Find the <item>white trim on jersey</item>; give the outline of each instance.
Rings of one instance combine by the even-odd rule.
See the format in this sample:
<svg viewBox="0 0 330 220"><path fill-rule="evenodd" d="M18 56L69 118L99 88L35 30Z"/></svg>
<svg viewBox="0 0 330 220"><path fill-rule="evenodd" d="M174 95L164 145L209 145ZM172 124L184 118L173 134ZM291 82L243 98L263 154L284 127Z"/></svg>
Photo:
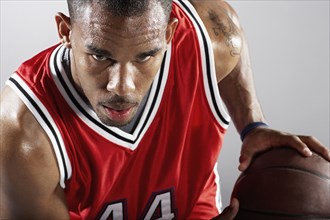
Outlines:
<svg viewBox="0 0 330 220"><path fill-rule="evenodd" d="M214 116L218 122L224 129L228 128L230 120L230 116L225 109L220 96L217 83L215 67L213 50L210 38L206 29L201 19L196 11L189 1L185 0L173 0L186 14L192 22L195 28L198 37L200 48L202 62L203 74L204 87L209 105Z"/></svg>
<svg viewBox="0 0 330 220"><path fill-rule="evenodd" d="M59 169L60 177L59 182L62 188L65 188L65 184L64 182L70 178L72 174L72 170L70 161L68 157L64 143L60 132L56 124L50 114L46 108L29 87L15 72L11 77L6 83L20 98L31 112L44 130L48 136L52 144L56 157Z"/></svg>
<svg viewBox="0 0 330 220"><path fill-rule="evenodd" d="M222 213L222 205L221 194L220 177L218 171L218 164L217 161L214 167L214 170L213 171L215 175L215 182L217 187L215 200L216 206L220 215L221 211Z"/></svg>
<svg viewBox="0 0 330 220"><path fill-rule="evenodd" d="M81 119L87 125L106 139L114 143L132 150L136 149L140 141L148 129L154 118L158 110L163 94L167 80L169 70L171 54L171 45L169 45L161 68L154 79L145 108L136 128L132 134L123 131L116 127L108 126L101 122L94 112L79 95L74 87L71 83L63 66L62 62L62 58L65 48L61 45L51 54L50 67L53 78L59 90L66 101L73 110Z"/></svg>

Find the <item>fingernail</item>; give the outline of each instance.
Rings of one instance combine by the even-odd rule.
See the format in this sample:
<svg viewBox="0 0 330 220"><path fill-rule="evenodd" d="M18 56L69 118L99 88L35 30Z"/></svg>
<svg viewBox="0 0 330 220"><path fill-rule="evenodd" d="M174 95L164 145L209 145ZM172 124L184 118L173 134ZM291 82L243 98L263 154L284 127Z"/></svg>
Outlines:
<svg viewBox="0 0 330 220"><path fill-rule="evenodd" d="M304 151L304 155L305 154L308 156L312 156L312 151L308 148L306 148L302 151Z"/></svg>
<svg viewBox="0 0 330 220"><path fill-rule="evenodd" d="M239 158L239 162L242 163L245 161L246 161L247 158L243 156L240 156Z"/></svg>
<svg viewBox="0 0 330 220"><path fill-rule="evenodd" d="M239 172L240 171L244 171L245 170L245 166L242 164L241 163L238 167Z"/></svg>

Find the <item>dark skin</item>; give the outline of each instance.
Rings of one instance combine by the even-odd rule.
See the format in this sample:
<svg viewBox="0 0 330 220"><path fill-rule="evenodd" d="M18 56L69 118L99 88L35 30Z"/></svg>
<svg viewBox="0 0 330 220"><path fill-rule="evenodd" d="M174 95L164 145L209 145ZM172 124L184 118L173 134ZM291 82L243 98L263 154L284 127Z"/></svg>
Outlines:
<svg viewBox="0 0 330 220"><path fill-rule="evenodd" d="M218 85L221 96L228 110L237 130L240 133L248 123L259 121L266 122L255 92L252 71L247 44L244 33L238 21L237 13L224 1L191 1L205 24L211 39L216 46L219 42L225 48L223 52L214 47ZM311 156L311 150L317 152L330 162L330 153L328 148L318 141L315 137L302 135L296 135L285 132L274 130L267 127L258 127L248 134L243 142L241 152L239 170L244 171L249 165L254 155L271 148L285 146L289 146L295 149L305 156ZM222 53L227 54L221 64ZM228 72L221 70L227 67ZM234 67L229 64L235 63ZM227 61L226 58L233 62ZM239 55L236 54L240 51ZM218 62L222 65L217 64Z"/></svg>
<svg viewBox="0 0 330 220"><path fill-rule="evenodd" d="M152 9L140 19L118 19L99 7L94 6L84 11L76 21L71 21L70 18L60 13L55 16L59 35L62 42L67 48L72 48L71 59L72 80L77 90L86 101L95 111L100 119L108 125L119 126L124 125L132 119L140 102L148 90L160 66L162 58L173 36L177 23L176 18L166 21L159 6L154 4ZM69 219L68 209L63 191L59 184L59 171L51 143L44 131L24 104L9 87L5 87L1 94L1 150L0 154L1 168L1 218L8 219L24 218L33 219ZM265 121L255 93L252 74L246 41L234 10L224 1L191 1L204 23L212 41L215 59L217 79L219 90L237 130L239 133L248 124L255 121ZM305 156L310 156L310 149L319 153L330 161L330 154L326 147L313 137L294 135L264 127L259 127L250 132L244 141L242 146L239 169L243 171L247 168L255 154L270 148L288 145L296 149ZM230 206L224 210L218 219L233 219L238 209L238 200L233 200Z"/></svg>
<svg viewBox="0 0 330 220"><path fill-rule="evenodd" d="M62 14L58 15L56 19L60 29L59 35L63 39L71 39L65 42L72 50L71 58L72 79L81 94L91 105L102 122L108 125L115 126L122 126L128 123L133 118L140 103L150 87L153 80L161 64L163 56L174 32L177 22L175 19L169 21L166 27L165 17L155 13L162 9L150 11L148 16L143 19L130 18L126 19L111 16L107 11L102 9L84 13L81 16L80 20L70 25L70 19ZM127 117L116 117L121 111L129 111ZM112 18L104 19L99 18L107 14ZM140 26L141 22L145 23L147 27L135 28Z"/></svg>

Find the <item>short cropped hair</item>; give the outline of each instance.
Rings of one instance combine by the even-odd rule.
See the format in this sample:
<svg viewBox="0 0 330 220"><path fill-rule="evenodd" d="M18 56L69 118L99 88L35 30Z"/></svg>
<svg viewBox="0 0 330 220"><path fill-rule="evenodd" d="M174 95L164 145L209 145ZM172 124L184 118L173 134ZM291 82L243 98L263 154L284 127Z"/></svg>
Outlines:
<svg viewBox="0 0 330 220"><path fill-rule="evenodd" d="M126 17L138 16L143 14L148 8L151 2L152 1L159 2L163 8L166 18L168 19L170 15L172 7L172 0L67 0L69 12L71 19L76 19L78 13L85 7L89 4L95 3L103 5L111 14L115 16Z"/></svg>

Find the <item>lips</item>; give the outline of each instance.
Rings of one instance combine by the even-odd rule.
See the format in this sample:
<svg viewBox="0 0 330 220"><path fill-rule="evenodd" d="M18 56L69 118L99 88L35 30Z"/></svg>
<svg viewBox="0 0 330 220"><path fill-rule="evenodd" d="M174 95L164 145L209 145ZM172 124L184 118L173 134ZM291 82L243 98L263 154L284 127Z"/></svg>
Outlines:
<svg viewBox="0 0 330 220"><path fill-rule="evenodd" d="M108 116L112 121L119 122L125 122L129 121L132 112L135 106L136 105L128 105L124 106L118 106L112 107L108 106L104 106L104 108Z"/></svg>

